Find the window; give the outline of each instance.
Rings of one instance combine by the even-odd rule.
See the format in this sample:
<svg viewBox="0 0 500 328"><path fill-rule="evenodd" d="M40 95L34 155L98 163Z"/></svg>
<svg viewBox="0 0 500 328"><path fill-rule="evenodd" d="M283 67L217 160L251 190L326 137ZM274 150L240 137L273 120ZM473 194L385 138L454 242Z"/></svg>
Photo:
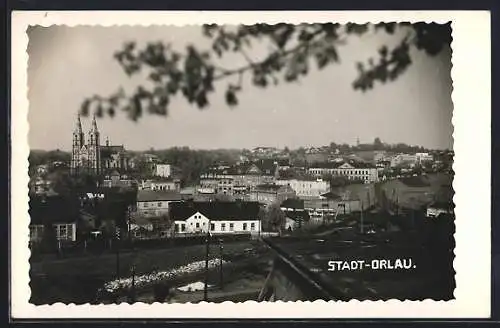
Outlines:
<svg viewBox="0 0 500 328"><path fill-rule="evenodd" d="M212 223L210 225L210 230L215 230L215 225L216 224Z"/></svg>
<svg viewBox="0 0 500 328"><path fill-rule="evenodd" d="M67 225L67 239L72 239L73 237L73 225Z"/></svg>
<svg viewBox="0 0 500 328"><path fill-rule="evenodd" d="M60 225L59 228L59 237L61 238L65 238L67 234L67 229L66 225Z"/></svg>
<svg viewBox="0 0 500 328"><path fill-rule="evenodd" d="M230 231L234 231L234 223L230 223L229 228Z"/></svg>
<svg viewBox="0 0 500 328"><path fill-rule="evenodd" d="M198 221L196 224L196 228L200 228L200 225Z"/></svg>
<svg viewBox="0 0 500 328"><path fill-rule="evenodd" d="M183 233L186 229L185 224L181 224L181 230Z"/></svg>
<svg viewBox="0 0 500 328"><path fill-rule="evenodd" d="M222 223L221 226L221 231L225 231L225 225L226 227L225 223Z"/></svg>
<svg viewBox="0 0 500 328"><path fill-rule="evenodd" d="M147 208L148 207L148 203L146 202L144 202L143 205L144 208Z"/></svg>
<svg viewBox="0 0 500 328"><path fill-rule="evenodd" d="M247 229L247 223L243 223L243 230L246 231Z"/></svg>
<svg viewBox="0 0 500 328"><path fill-rule="evenodd" d="M176 223L175 226L175 232L179 232L179 224Z"/></svg>
<svg viewBox="0 0 500 328"><path fill-rule="evenodd" d="M252 232L253 231L255 230L255 223L251 223L250 227Z"/></svg>
<svg viewBox="0 0 500 328"><path fill-rule="evenodd" d="M162 205L162 202L158 202L157 205L159 207L163 206Z"/></svg>

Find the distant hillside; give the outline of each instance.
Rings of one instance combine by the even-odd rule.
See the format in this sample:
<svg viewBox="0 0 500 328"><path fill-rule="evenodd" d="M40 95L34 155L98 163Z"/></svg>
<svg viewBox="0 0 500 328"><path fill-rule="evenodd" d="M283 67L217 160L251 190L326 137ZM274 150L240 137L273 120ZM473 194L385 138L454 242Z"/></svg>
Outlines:
<svg viewBox="0 0 500 328"><path fill-rule="evenodd" d="M45 164L56 161L61 161L66 162L70 161L71 157L71 153L69 152L58 150L38 150L34 149L30 151L29 158L30 168L38 165Z"/></svg>

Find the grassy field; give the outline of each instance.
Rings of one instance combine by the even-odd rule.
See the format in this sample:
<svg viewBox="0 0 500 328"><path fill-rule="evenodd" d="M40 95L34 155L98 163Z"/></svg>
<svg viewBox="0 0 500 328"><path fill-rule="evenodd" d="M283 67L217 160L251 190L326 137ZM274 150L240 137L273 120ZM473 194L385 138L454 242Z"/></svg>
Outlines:
<svg viewBox="0 0 500 328"><path fill-rule="evenodd" d="M32 263L30 272L32 293L31 302L37 304L50 304L54 302L75 303L79 304L93 301L97 290L103 286L105 282L116 279L116 254L106 254L99 256L80 258L55 260ZM135 265L137 274L147 273L157 270L163 271L205 259L205 245L197 245L184 247L159 250L142 250L138 252L125 253L120 255L120 271L121 277L130 276L130 268ZM224 257L237 261L239 256L247 250L255 248L257 242L247 241L243 242L228 243L224 245ZM219 257L219 245L211 245L209 258Z"/></svg>

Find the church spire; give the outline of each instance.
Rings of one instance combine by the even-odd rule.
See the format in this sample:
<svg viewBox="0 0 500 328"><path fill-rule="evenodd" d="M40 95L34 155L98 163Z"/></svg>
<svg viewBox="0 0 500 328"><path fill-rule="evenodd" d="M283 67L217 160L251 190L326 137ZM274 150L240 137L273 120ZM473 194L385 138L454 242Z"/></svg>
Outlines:
<svg viewBox="0 0 500 328"><path fill-rule="evenodd" d="M92 127L91 133L92 132L98 132L98 130L96 120L95 113L93 116Z"/></svg>
<svg viewBox="0 0 500 328"><path fill-rule="evenodd" d="M80 115L78 112L77 119L75 127L75 131L74 131L75 133L82 134L83 133L82 128Z"/></svg>

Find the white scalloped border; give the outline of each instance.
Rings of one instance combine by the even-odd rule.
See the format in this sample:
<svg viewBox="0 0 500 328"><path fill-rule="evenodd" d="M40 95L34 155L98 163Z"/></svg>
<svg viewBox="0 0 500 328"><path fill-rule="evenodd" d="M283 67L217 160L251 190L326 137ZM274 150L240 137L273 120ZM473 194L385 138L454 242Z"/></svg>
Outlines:
<svg viewBox="0 0 500 328"><path fill-rule="evenodd" d="M11 279L10 287L11 313L13 318L245 318L485 318L490 316L491 271L491 213L490 209L491 187L490 182L491 164L491 96L490 13L485 11L468 12L464 11L408 11L278 12L226 12L204 11L180 12L99 11L91 12L18 12L12 12L11 135L12 144L11 183L10 253ZM445 23L452 20L452 70L454 111L453 115L455 160L454 164L455 178L453 183L456 218L456 244L454 265L456 272L455 301L404 301L398 300L333 302L318 301L312 302L279 302L259 303L251 301L241 303L159 304L81 305L56 303L52 305L37 306L29 304L30 290L29 284L28 213L28 129L27 68L28 62L26 29L29 25L106 26L197 25L205 23L229 24L329 22L376 23L385 21L432 22Z"/></svg>

